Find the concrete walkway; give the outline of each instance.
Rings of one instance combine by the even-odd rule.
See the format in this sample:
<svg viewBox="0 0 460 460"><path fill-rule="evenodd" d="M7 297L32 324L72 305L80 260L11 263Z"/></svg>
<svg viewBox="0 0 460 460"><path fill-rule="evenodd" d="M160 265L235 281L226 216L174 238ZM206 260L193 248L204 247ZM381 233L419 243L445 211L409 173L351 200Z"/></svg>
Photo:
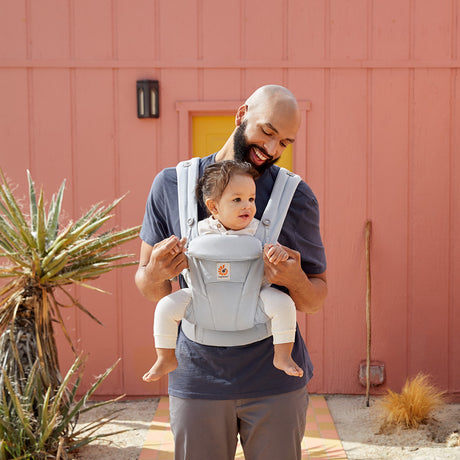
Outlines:
<svg viewBox="0 0 460 460"><path fill-rule="evenodd" d="M307 415L305 435L302 444L302 460L342 460L347 459L347 457L337 433L333 420L324 397L317 395L311 395ZM173 439L169 423L168 397L162 397L156 411L149 430L141 453L138 460L173 460ZM234 459L245 459L240 445L239 445Z"/></svg>

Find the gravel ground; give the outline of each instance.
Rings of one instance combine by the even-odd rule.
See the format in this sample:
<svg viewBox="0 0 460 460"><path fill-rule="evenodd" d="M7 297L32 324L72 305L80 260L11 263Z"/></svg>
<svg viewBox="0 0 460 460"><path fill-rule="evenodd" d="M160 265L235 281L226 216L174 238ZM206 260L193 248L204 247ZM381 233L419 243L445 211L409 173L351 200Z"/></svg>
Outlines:
<svg viewBox="0 0 460 460"><path fill-rule="evenodd" d="M460 404L448 404L441 410L434 414L435 418L429 423L416 430L398 429L389 434L380 434L381 415L375 403L375 399L371 398L370 407L366 407L364 396L327 395L326 398L338 432L349 460L376 459L406 460L415 459L421 460L460 459L460 447L448 447L446 439L456 431L460 430ZM159 398L142 400L122 401L98 408L82 415L79 421L80 425L96 418L105 416L114 409L122 409L115 420L102 428L100 432L110 432L127 429L128 431L95 442L79 451L79 459L88 460L138 460L149 427L154 415Z"/></svg>

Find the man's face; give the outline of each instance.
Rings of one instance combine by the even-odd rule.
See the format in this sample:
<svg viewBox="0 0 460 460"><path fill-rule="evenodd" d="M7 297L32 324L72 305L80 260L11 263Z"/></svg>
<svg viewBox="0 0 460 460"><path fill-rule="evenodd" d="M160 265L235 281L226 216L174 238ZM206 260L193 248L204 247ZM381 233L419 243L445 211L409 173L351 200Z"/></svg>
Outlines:
<svg viewBox="0 0 460 460"><path fill-rule="evenodd" d="M294 141L298 128L299 121L297 113L278 107L271 107L268 103L266 110L253 113L247 113L247 117L237 128L234 135L234 156L236 161L246 161L252 164L261 174L279 159L286 147Z"/></svg>
<svg viewBox="0 0 460 460"><path fill-rule="evenodd" d="M245 130L246 132L247 121L245 121L237 127L234 137L234 154L235 160L243 162L250 162L258 171L261 174L279 159L270 157L264 149L255 144L250 144L246 137ZM253 151L252 158L254 155L258 155L262 158L257 158L257 160L251 160L251 151Z"/></svg>

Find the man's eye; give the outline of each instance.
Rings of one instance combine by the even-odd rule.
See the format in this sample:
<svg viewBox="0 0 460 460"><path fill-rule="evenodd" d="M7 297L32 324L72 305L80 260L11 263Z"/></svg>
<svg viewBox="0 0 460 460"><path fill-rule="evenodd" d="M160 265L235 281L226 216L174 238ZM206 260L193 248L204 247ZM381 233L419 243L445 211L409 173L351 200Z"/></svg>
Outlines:
<svg viewBox="0 0 460 460"><path fill-rule="evenodd" d="M284 142L280 142L280 145L284 148L285 148L289 145Z"/></svg>

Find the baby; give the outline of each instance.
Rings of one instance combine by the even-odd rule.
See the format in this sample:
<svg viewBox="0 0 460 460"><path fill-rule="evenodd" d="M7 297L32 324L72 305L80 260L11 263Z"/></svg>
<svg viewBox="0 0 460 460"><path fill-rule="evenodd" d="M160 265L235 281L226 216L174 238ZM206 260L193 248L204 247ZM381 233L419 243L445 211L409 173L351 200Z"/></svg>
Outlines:
<svg viewBox="0 0 460 460"><path fill-rule="evenodd" d="M197 185L197 195L205 204L211 216L198 223L198 231L200 235L213 234L254 235L258 226L259 221L254 217L256 212L255 199L256 188L254 180L259 173L249 164L229 160L209 165L205 170ZM291 356L295 336L296 322L296 312L294 303L288 295L273 287L264 279L259 294L263 304L262 310L271 320L274 348L274 366L289 375L299 377L303 376L303 371L294 361ZM143 377L143 381L156 381L177 367L175 348L177 336L177 324L183 317L192 297L191 288L185 288L170 294L159 301L155 310L154 327L154 334L157 359L153 366ZM266 244L264 250L269 261L275 265L288 259L288 253L278 244ZM181 251L186 242L184 238L172 251Z"/></svg>

